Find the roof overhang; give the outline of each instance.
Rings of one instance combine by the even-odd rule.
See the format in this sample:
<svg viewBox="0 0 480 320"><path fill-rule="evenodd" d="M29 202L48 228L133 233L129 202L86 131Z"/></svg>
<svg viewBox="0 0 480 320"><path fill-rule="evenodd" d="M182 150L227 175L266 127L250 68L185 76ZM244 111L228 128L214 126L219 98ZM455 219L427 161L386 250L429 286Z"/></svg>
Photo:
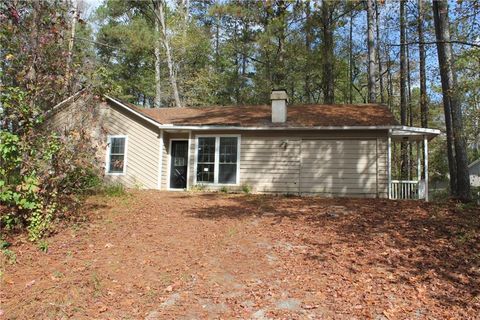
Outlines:
<svg viewBox="0 0 480 320"><path fill-rule="evenodd" d="M163 124L148 116L139 112L119 101L107 95L104 96L117 105L157 127L163 130L196 130L200 131L225 130L254 131L295 131L318 130L381 130L388 131L394 140L421 141L425 135L430 140L440 134L440 130L434 129L411 127L394 125L372 126L315 126L307 127L253 126L244 127L240 126L216 125L189 125Z"/></svg>
<svg viewBox="0 0 480 320"><path fill-rule="evenodd" d="M468 168L472 168L473 167L478 163L480 163L480 158L474 161L470 164L469 163Z"/></svg>
<svg viewBox="0 0 480 320"><path fill-rule="evenodd" d="M406 141L404 142L413 141L422 141L426 137L429 141L435 137L441 133L441 131L437 129L423 128L404 126L394 126L390 131L390 135L394 141Z"/></svg>
<svg viewBox="0 0 480 320"><path fill-rule="evenodd" d="M67 98L57 104L43 114L45 118L47 118L63 108L68 102L72 102L73 101L83 93L83 92L87 89L83 88Z"/></svg>

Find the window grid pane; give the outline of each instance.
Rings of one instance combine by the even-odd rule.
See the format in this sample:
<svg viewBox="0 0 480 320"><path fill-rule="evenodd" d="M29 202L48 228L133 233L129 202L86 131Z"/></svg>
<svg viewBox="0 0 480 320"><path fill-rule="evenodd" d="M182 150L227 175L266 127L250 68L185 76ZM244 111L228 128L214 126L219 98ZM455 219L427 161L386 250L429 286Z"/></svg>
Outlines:
<svg viewBox="0 0 480 320"><path fill-rule="evenodd" d="M236 181L236 177L237 165L235 164L219 164L219 174L218 181L219 183L223 183L234 184Z"/></svg>
<svg viewBox="0 0 480 320"><path fill-rule="evenodd" d="M111 154L124 154L124 148L125 138L111 138Z"/></svg>
<svg viewBox="0 0 480 320"><path fill-rule="evenodd" d="M213 183L214 181L214 164L198 164L197 167L197 181L200 182L206 182Z"/></svg>
<svg viewBox="0 0 480 320"><path fill-rule="evenodd" d="M197 182L207 182L212 183L214 182L215 168L215 137L210 137L206 138L198 138L198 146L197 169Z"/></svg>
<svg viewBox="0 0 480 320"><path fill-rule="evenodd" d="M238 138L234 137L221 137L220 140L220 155L219 160L220 164L223 163L236 163L237 161L237 144Z"/></svg>
<svg viewBox="0 0 480 320"><path fill-rule="evenodd" d="M124 155L111 155L110 160L109 172L112 173L122 173L124 168Z"/></svg>

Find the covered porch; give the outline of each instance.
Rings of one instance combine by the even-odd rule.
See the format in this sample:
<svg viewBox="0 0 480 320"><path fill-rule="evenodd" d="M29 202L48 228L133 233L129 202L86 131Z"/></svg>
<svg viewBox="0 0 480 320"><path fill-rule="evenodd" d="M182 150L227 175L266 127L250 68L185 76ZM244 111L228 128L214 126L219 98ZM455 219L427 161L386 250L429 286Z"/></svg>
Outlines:
<svg viewBox="0 0 480 320"><path fill-rule="evenodd" d="M429 200L429 186L428 179L429 175L428 162L428 142L441 133L435 129L408 127L402 127L389 130L387 151L388 153L387 161L388 179L388 198L394 200L413 200L420 199Z"/></svg>

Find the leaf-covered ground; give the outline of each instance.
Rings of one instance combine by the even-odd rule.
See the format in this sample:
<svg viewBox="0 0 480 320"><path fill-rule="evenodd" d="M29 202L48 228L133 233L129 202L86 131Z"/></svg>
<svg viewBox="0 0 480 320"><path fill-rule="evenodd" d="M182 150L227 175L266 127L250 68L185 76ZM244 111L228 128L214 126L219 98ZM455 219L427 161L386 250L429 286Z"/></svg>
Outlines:
<svg viewBox="0 0 480 320"><path fill-rule="evenodd" d="M3 257L0 301L4 319L47 319L60 318L91 319L242 318L261 319L273 318L372 319L474 319L480 315L480 228L478 207L463 208L455 203L438 205L411 201L399 202L380 200L305 198L253 195L235 195L136 191L121 198L91 198L84 209L89 213L88 221L68 226L49 239L48 253L43 253L17 235L10 248L16 255L16 263L8 264Z"/></svg>

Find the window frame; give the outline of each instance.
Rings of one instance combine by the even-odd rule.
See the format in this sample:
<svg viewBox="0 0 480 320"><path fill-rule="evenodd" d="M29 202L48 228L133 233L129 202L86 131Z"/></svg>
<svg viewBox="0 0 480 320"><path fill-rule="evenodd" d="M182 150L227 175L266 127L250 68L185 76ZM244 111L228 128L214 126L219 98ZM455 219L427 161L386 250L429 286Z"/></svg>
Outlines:
<svg viewBox="0 0 480 320"><path fill-rule="evenodd" d="M238 186L240 183L240 165L241 143L241 134L202 134L200 135L195 135L195 139L194 172L194 184L201 184L213 186ZM219 180L220 154L220 137L233 137L237 138L237 154L236 181L233 183L219 183L218 178ZM211 138L215 138L215 146L214 169L214 182L209 182L197 181L198 157L198 142L199 138Z"/></svg>
<svg viewBox="0 0 480 320"><path fill-rule="evenodd" d="M126 175L127 169L128 159L127 155L128 151L128 136L126 135L107 135L107 143L106 158L105 175L114 176L122 176ZM125 139L124 148L124 154L123 171L121 172L110 172L111 151L112 139L114 138L123 138Z"/></svg>

